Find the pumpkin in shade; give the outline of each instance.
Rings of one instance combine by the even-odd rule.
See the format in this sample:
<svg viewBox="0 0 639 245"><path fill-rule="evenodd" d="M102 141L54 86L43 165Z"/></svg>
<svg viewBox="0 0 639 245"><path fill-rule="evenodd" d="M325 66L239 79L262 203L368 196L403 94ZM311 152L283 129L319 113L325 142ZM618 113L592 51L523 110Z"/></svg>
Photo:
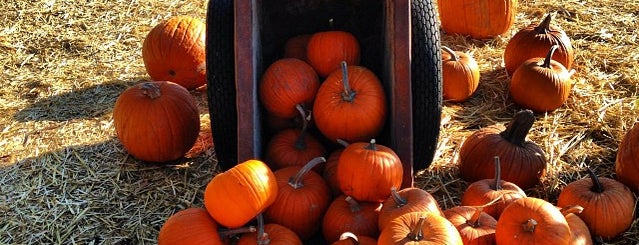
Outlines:
<svg viewBox="0 0 639 245"><path fill-rule="evenodd" d="M345 62L350 65L358 65L360 60L360 48L359 43L355 36L348 32L342 31L326 31L322 32L313 33L307 44L307 61L314 69L320 77L326 77L335 70L340 70L340 62Z"/></svg>
<svg viewBox="0 0 639 245"><path fill-rule="evenodd" d="M460 234L450 221L437 213L429 212L410 212L402 215L394 219L382 230L378 240L378 245L391 245L414 244L424 244L459 245L463 244Z"/></svg>
<svg viewBox="0 0 639 245"><path fill-rule="evenodd" d="M129 88L120 94L116 101L113 111L114 127L118 138L129 154L138 159L151 162L165 162L179 159L194 145L200 130L200 119L196 102L189 92L183 87L172 82L159 81L155 82L144 82Z"/></svg>
<svg viewBox="0 0 639 245"><path fill-rule="evenodd" d="M237 240L236 245L302 245L302 242L295 232L281 225L273 223L264 224L263 214L259 214L257 217L257 232L245 233Z"/></svg>
<svg viewBox="0 0 639 245"><path fill-rule="evenodd" d="M431 194L422 189L414 187L409 187L397 191L395 187L391 189L391 195L388 199L384 201L379 215L378 224L380 230L387 226L392 220L406 213L417 212L419 211L424 212L431 212L435 214L443 215L443 214L437 202Z"/></svg>
<svg viewBox="0 0 639 245"><path fill-rule="evenodd" d="M639 123L635 122L631 128L623 137L618 147L615 166L616 179L627 186L637 194L639 194L639 127Z"/></svg>
<svg viewBox="0 0 639 245"><path fill-rule="evenodd" d="M220 235L218 232L218 226L216 222L208 213L204 208L187 208L176 213L169 217L160 230L157 241L159 245L168 245L179 244L188 245L211 244L217 245L228 244L222 240Z"/></svg>
<svg viewBox="0 0 639 245"><path fill-rule="evenodd" d="M341 233L339 240L332 243L331 245L377 245L377 240L371 237L359 235L356 235L350 232L346 232L342 234Z"/></svg>
<svg viewBox="0 0 639 245"><path fill-rule="evenodd" d="M319 79L311 67L305 62L301 60L293 58L284 58L271 63L263 74L258 86L259 99L267 112L272 114L277 117L292 119L299 114L296 105L301 105L305 108L311 108L320 84Z"/></svg>
<svg viewBox="0 0 639 245"><path fill-rule="evenodd" d="M535 120L533 112L529 110L524 110L516 113L512 120L509 122L507 128L500 124L493 125L479 129L464 140L459 153L459 164L460 174L463 179L468 182L473 182L484 179L490 179L495 177L494 156L499 157L501 165L501 178L505 181L511 182L525 190L535 185L545 173L547 165L544 151L534 142L527 140L526 136L531 128Z"/></svg>
<svg viewBox="0 0 639 245"><path fill-rule="evenodd" d="M525 108L541 113L552 111L558 108L566 102L570 94L572 86L571 78L572 74L561 64L551 58L558 46L551 47L545 58L533 58L525 61L514 73L511 78L509 92L512 99L515 103Z"/></svg>
<svg viewBox="0 0 639 245"><path fill-rule="evenodd" d="M390 196L391 188L400 188L403 178L403 166L397 154L390 148L384 145L376 144L374 138L368 143L360 142L352 143L345 148L340 156L337 168L338 181L340 185L340 190L346 195L351 196L357 200L361 201L382 202Z"/></svg>
<svg viewBox="0 0 639 245"><path fill-rule="evenodd" d="M583 212L583 207L576 205L570 205L560 209L560 211L564 216L570 228L572 236L570 245L593 245L592 237L589 231L589 228L586 224L577 214Z"/></svg>
<svg viewBox="0 0 639 245"><path fill-rule="evenodd" d="M325 214L322 223L322 230L323 236L328 243L332 243L338 240L343 232L352 232L359 235L364 235L370 237L377 237L379 232L378 227L378 218L382 204L377 202L364 202L358 201L349 196L341 195L333 200Z"/></svg>
<svg viewBox="0 0 639 245"><path fill-rule="evenodd" d="M348 66L344 61L341 69L331 73L321 85L317 93L313 108L313 114L315 125L328 140L335 141L339 138L349 142L364 142L376 137L382 129L386 120L388 108L383 86L375 74L367 68L359 66Z"/></svg>
<svg viewBox="0 0 639 245"><path fill-rule="evenodd" d="M462 102L471 97L476 90L478 86L480 78L479 67L475 59L465 53L457 51L454 51L448 47L442 46L443 51L442 58L443 94L443 99L453 102Z"/></svg>
<svg viewBox="0 0 639 245"><path fill-rule="evenodd" d="M499 157L495 157L495 178L479 180L472 183L468 186L462 195L461 201L461 205L466 206L478 206L489 202L492 200L498 199L498 201L490 205L483 208L483 211L496 219L498 219L504 208L518 198L526 197L525 192L513 183L507 181L501 180L500 162Z"/></svg>
<svg viewBox="0 0 639 245"><path fill-rule="evenodd" d="M524 62L529 59L539 57L544 57L552 46L558 45L558 50L552 55L552 59L562 64L567 69L571 69L574 57L574 53L570 39L564 31L558 26L551 25L551 16L549 13L539 25L532 24L519 30L514 36L509 39L504 51L504 63L508 74L512 76L516 69Z"/></svg>
<svg viewBox="0 0 639 245"><path fill-rule="evenodd" d="M276 178L274 174L271 170L264 162L257 160L249 160L238 164L226 171L215 175L207 185L204 192L204 203L207 210L212 217L220 224L227 227L232 228L243 226L268 207L275 202L278 194L278 188Z"/></svg>
<svg viewBox="0 0 639 245"><path fill-rule="evenodd" d="M628 187L616 180L604 177L597 177L595 173L589 168L587 168L589 178L584 178L570 183L563 188L559 195L557 202L557 206L562 207L573 205L578 205L583 207L583 212L576 214L589 226L592 236L601 236L604 240L609 240L614 238L628 229L633 222L635 206L635 197Z"/></svg>
<svg viewBox="0 0 639 245"><path fill-rule="evenodd" d="M481 0L437 0L437 4L439 12L439 16L442 28L446 33L455 34L467 35L477 39L491 38L506 33L514 23L517 12L518 4L518 0L493 0L489 1Z"/></svg>
<svg viewBox="0 0 639 245"><path fill-rule="evenodd" d="M316 157L303 166L293 166L280 169L274 172L277 181L278 189L277 200L266 209L264 213L266 220L270 223L275 223L280 224L292 230L303 240L310 238L318 231L321 226L322 218L330 204L331 198L329 187L319 174L310 170L317 165L326 161L323 157Z"/></svg>
<svg viewBox="0 0 639 245"><path fill-rule="evenodd" d="M337 149L330 153L322 173L322 177L325 179L331 190L333 196L336 197L342 194L340 189L339 182L337 174L337 166L339 162L339 158L343 150L348 144L347 142L340 139L336 140L343 148Z"/></svg>
<svg viewBox="0 0 639 245"><path fill-rule="evenodd" d="M456 206L443 211L445 217L456 227L459 232L464 244L466 245L495 244L495 231L497 220L490 215L482 211L483 207L469 206Z"/></svg>
<svg viewBox="0 0 639 245"><path fill-rule="evenodd" d="M564 216L554 205L542 199L531 197L525 197L516 200L511 204L505 208L497 222L496 230L495 232L497 244L514 244L549 245L570 244L571 240L571 232L568 224Z"/></svg>
<svg viewBox="0 0 639 245"><path fill-rule="evenodd" d="M303 34L299 35L289 38L285 43L284 48L284 52L283 57L288 58L296 58L307 62L307 46L312 35L313 34Z"/></svg>
<svg viewBox="0 0 639 245"><path fill-rule="evenodd" d="M198 19L187 16L175 16L164 21L155 26L147 35L143 43L142 52L142 58L147 72L152 79L158 81L170 81L180 85L190 90L202 86L206 83L205 44L206 25Z"/></svg>

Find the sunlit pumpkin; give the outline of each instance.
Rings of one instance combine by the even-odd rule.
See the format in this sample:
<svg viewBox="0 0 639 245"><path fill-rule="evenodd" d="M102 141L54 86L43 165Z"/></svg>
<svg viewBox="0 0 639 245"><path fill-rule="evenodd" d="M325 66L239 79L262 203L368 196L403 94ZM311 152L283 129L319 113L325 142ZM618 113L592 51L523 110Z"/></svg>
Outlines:
<svg viewBox="0 0 639 245"><path fill-rule="evenodd" d="M491 38L495 36L504 34L510 29L514 22L518 7L518 0L493 0L489 1L483 0L438 0L437 5L439 12L439 16L442 28L447 34L456 34L467 35L477 39Z"/></svg>
<svg viewBox="0 0 639 245"><path fill-rule="evenodd" d="M563 214L552 204L542 199L531 197L525 197L516 200L511 204L505 208L497 222L496 230L495 232L497 244L523 244L538 245L569 245L572 237L569 226Z"/></svg>
<svg viewBox="0 0 639 245"><path fill-rule="evenodd" d="M478 87L480 78L479 67L477 63L473 57L463 52L455 51L447 47L442 46L443 51L442 56L442 73L443 79L442 83L443 97L446 100L453 102L463 102L472 96Z"/></svg>
<svg viewBox="0 0 639 245"><path fill-rule="evenodd" d="M627 186L637 194L639 194L639 170L639 123L635 122L631 128L626 133L623 137L619 145L616 157L615 168L616 178Z"/></svg>

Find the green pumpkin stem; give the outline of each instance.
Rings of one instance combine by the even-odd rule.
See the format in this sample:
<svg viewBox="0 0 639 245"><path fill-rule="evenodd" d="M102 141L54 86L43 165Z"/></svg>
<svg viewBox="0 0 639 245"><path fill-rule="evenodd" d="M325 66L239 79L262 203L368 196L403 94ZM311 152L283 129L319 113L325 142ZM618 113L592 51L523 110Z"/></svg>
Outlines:
<svg viewBox="0 0 639 245"><path fill-rule="evenodd" d="M534 113L530 110L524 110L517 112L513 118L509 123L504 131L500 133L501 136L511 143L519 146L523 146L526 141L526 137L532 127L535 120Z"/></svg>
<svg viewBox="0 0 639 245"><path fill-rule="evenodd" d="M305 137L308 125L308 121L310 120L310 114L308 117L304 108L301 104L297 104L295 107L302 117L303 123L301 131L295 142L295 148L298 150L305 150L307 147L306 140L305 142Z"/></svg>
<svg viewBox="0 0 639 245"><path fill-rule="evenodd" d="M604 191L604 189L596 174L588 166L587 171L589 176L593 184L591 191L595 192L596 193L603 193Z"/></svg>
<svg viewBox="0 0 639 245"><path fill-rule="evenodd" d="M543 69L544 68L550 69L552 67L550 66L552 59L552 57L554 53L558 48L558 45L552 45L544 60L544 62L542 65Z"/></svg>
<svg viewBox="0 0 639 245"><path fill-rule="evenodd" d="M425 222L426 216L421 216L419 219L418 223L415 225L407 235L407 239L411 241L421 241L423 238L424 237L423 232L423 227Z"/></svg>
<svg viewBox="0 0 639 245"><path fill-rule="evenodd" d="M391 196L395 203L397 208L404 206L409 203L408 202L405 198L403 198L399 195L397 190L396 187L391 187Z"/></svg>
<svg viewBox="0 0 639 245"><path fill-rule="evenodd" d="M350 239L354 245L359 245L360 243L358 237L354 234L350 232L345 232L340 235L339 240L342 241L348 239Z"/></svg>
<svg viewBox="0 0 639 245"><path fill-rule="evenodd" d="M270 238L268 234L268 233L265 232L264 227L265 226L263 216L261 212L257 217L257 245L266 245L270 244Z"/></svg>
<svg viewBox="0 0 639 245"><path fill-rule="evenodd" d="M155 99L161 96L161 93L160 86L157 84L149 82L144 82L139 85L139 89L141 89L143 93L143 94L147 95L150 99Z"/></svg>
<svg viewBox="0 0 639 245"><path fill-rule="evenodd" d="M445 46L442 46L442 48L445 52L449 53L451 57L451 61L457 61L459 60L459 56L451 49Z"/></svg>
<svg viewBox="0 0 639 245"><path fill-rule="evenodd" d="M344 89L343 93L342 94L342 98L344 101L351 102L353 101L355 96L355 92L351 89L349 82L348 75L347 62L343 61L339 64L341 64L342 77L343 77L342 81Z"/></svg>
<svg viewBox="0 0 639 245"><path fill-rule="evenodd" d="M374 151L377 151L376 142L376 140L375 139L371 139L370 142L365 148L366 149Z"/></svg>
<svg viewBox="0 0 639 245"><path fill-rule="evenodd" d="M533 219L530 219L526 221L527 222L523 224L523 230L529 232L533 233L538 223L537 221Z"/></svg>
<svg viewBox="0 0 639 245"><path fill-rule="evenodd" d="M256 228L253 226L247 226L245 227L236 228L230 229L222 229L218 230L218 233L220 237L229 237L234 235L252 232L256 232Z"/></svg>
<svg viewBox="0 0 639 245"><path fill-rule="evenodd" d="M550 23L552 19L551 15L550 13L546 15L546 16L535 29L536 34L547 34L550 30Z"/></svg>
<svg viewBox="0 0 639 245"><path fill-rule="evenodd" d="M355 199L350 196L347 196L345 199L345 200L349 205L351 212L356 213L354 212L359 212L361 209L361 205Z"/></svg>
<svg viewBox="0 0 639 245"><path fill-rule="evenodd" d="M291 177L288 182L289 185L295 189L298 189L303 187L303 179L304 175L313 169L318 164L326 162L326 159L323 157L317 157L312 159L307 163L297 172L295 176Z"/></svg>
<svg viewBox="0 0 639 245"><path fill-rule="evenodd" d="M501 171L500 160L498 156L494 156L495 175L495 183L494 190L497 191L502 190L501 181Z"/></svg>

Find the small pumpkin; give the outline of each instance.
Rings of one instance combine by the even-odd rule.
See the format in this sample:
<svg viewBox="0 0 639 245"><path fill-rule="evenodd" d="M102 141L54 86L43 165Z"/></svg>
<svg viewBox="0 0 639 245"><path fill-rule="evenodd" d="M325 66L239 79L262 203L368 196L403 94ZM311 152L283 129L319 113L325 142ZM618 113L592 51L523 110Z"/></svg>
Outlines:
<svg viewBox="0 0 639 245"><path fill-rule="evenodd" d="M526 137L535 120L533 112L529 110L523 110L516 113L512 120L509 122L507 128L500 124L493 125L479 129L464 140L460 149L459 156L459 167L461 178L468 182L473 182L484 179L490 179L495 177L494 157L498 156L501 163L501 178L505 181L511 182L525 190L535 185L545 173L547 165L544 151L535 143L526 139Z"/></svg>
<svg viewBox="0 0 639 245"><path fill-rule="evenodd" d="M583 220L577 215L583 211L583 207L576 205L570 205L560 209L560 211L565 218L570 228L572 236L570 245L593 245L592 238L590 233L589 228Z"/></svg>
<svg viewBox="0 0 639 245"><path fill-rule="evenodd" d="M232 228L243 226L268 207L275 202L278 194L278 185L276 177L269 167L262 161L252 159L238 164L226 171L215 175L207 185L204 194L204 203L207 210L212 217L221 225Z"/></svg>
<svg viewBox="0 0 639 245"><path fill-rule="evenodd" d="M597 177L595 173L589 168L587 168L589 178L584 178L570 183L563 188L558 197L557 204L560 207L566 207L572 205L578 205L583 207L583 212L576 214L589 226L592 236L600 236L606 240L612 239L619 235L629 228L633 222L635 206L635 198L631 190L622 183L610 178L602 177Z"/></svg>
<svg viewBox="0 0 639 245"><path fill-rule="evenodd" d="M438 0L437 4L439 12L439 16L442 28L446 33L455 34L467 35L477 39L485 39L504 34L510 29L514 22L518 6L518 0L494 0L490 1L478 0Z"/></svg>
<svg viewBox="0 0 639 245"><path fill-rule="evenodd" d="M165 162L180 159L195 143L200 133L200 119L197 105L195 100L185 88L175 83L164 81L156 81L154 82L144 82L129 88L120 94L116 101L113 111L113 120L118 139L129 154L138 159L151 162Z"/></svg>
<svg viewBox="0 0 639 245"><path fill-rule="evenodd" d="M497 220L487 213L483 212L483 207L479 206L456 206L443 211L444 215L456 228L459 232L463 242L466 245L495 244L495 231Z"/></svg>
<svg viewBox="0 0 639 245"><path fill-rule="evenodd" d="M240 236L240 237L235 244L240 245L302 245L302 242L295 232L281 225L273 223L265 224L264 223L263 215L260 213L257 217L257 232L246 233Z"/></svg>
<svg viewBox="0 0 639 245"><path fill-rule="evenodd" d="M373 139L368 143L360 142L352 143L345 148L340 156L337 168L338 181L340 186L340 190L346 195L351 196L357 200L361 201L382 202L390 196L391 188L400 188L403 178L403 166L398 156L391 148L378 144Z"/></svg>
<svg viewBox="0 0 639 245"><path fill-rule="evenodd" d="M384 125L388 112L388 108L384 89L380 81L374 73L365 67L357 66L347 66L346 62L342 62L342 69L331 73L321 85L317 93L313 108L313 114L315 125L326 138L334 142L339 138L349 142L365 142L377 136Z"/></svg>
<svg viewBox="0 0 639 245"><path fill-rule="evenodd" d="M555 206L548 202L542 199L531 197L525 197L516 200L504 209L501 216L498 220L495 232L497 244L512 244L549 245L570 244L571 240L571 233L570 228L565 218Z"/></svg>
<svg viewBox="0 0 639 245"><path fill-rule="evenodd" d="M157 244L162 245L169 245L178 244L189 245L212 244L216 245L229 244L224 242L218 232L218 225L216 222L208 213L204 208L187 208L176 213L170 216L162 226L159 232Z"/></svg>
<svg viewBox="0 0 639 245"><path fill-rule="evenodd" d="M325 179L329 186L334 197L341 195L342 193L340 189L338 177L337 172L337 166L339 162L339 158L344 148L348 146L348 142L344 141L338 138L337 141L342 147L337 149L330 153L322 173L322 177Z"/></svg>
<svg viewBox="0 0 639 245"><path fill-rule="evenodd" d="M276 170L274 173L277 180L278 190L278 194L276 199L264 212L265 217L268 222L280 224L292 230L303 240L310 238L317 232L321 226L322 219L331 202L331 196L329 188L327 184L319 174L310 170L317 165L326 162L325 157L316 157L303 166L292 166Z"/></svg>
<svg viewBox="0 0 639 245"><path fill-rule="evenodd" d="M206 84L205 43L206 25L198 19L188 16L174 16L156 25L146 36L142 48L142 58L147 72L152 79L158 81L170 81L180 85L189 90L197 88Z"/></svg>
<svg viewBox="0 0 639 245"><path fill-rule="evenodd" d="M563 65L567 69L571 69L574 57L574 52L570 39L564 31L559 27L551 24L552 17L549 13L538 25L532 24L519 30L516 34L509 39L504 51L504 62L507 73L512 76L517 68L524 62L529 59L539 57L544 57L552 46L558 45L558 50L550 57Z"/></svg>
<svg viewBox="0 0 639 245"><path fill-rule="evenodd" d="M356 234L371 237L377 237L379 232L378 225L378 219L382 204L377 202L364 202L358 201L349 196L341 195L333 200L325 214L322 221L322 231L324 239L329 243L332 243L339 240L341 235L345 232L352 232Z"/></svg>
<svg viewBox="0 0 639 245"><path fill-rule="evenodd" d="M346 232L342 234L341 233L339 240L332 243L331 245L377 245L377 240L371 237L359 235L356 235L350 232Z"/></svg>
<svg viewBox="0 0 639 245"><path fill-rule="evenodd" d="M307 55L307 47L311 37L312 37L312 34L300 34L302 35L297 35L290 38L285 42L284 48L284 52L283 56L286 58L295 58L308 62Z"/></svg>
<svg viewBox="0 0 639 245"><path fill-rule="evenodd" d="M430 212L410 212L402 215L394 219L382 230L378 240L378 245L424 244L459 245L464 244L459 233L452 223L442 216L436 213Z"/></svg>
<svg viewBox="0 0 639 245"><path fill-rule="evenodd" d="M639 170L639 151L636 150L639 149L639 122L635 122L631 128L626 133L623 137L618 147L616 158L615 167L616 179L627 186L637 194L639 194Z"/></svg>
<svg viewBox="0 0 639 245"><path fill-rule="evenodd" d="M472 96L478 87L480 78L479 67L477 63L473 57L465 53L453 50L445 46L442 46L443 51L442 58L442 72L443 80L442 84L443 96L444 99L452 102L463 102Z"/></svg>
<svg viewBox="0 0 639 245"><path fill-rule="evenodd" d="M310 65L301 60L293 58L284 58L276 61L269 65L263 74L259 83L258 88L259 98L262 104L267 111L277 117L291 119L298 115L297 105L301 105L305 108L310 108L316 95L317 91L320 86L319 78Z"/></svg>
<svg viewBox="0 0 639 245"><path fill-rule="evenodd" d="M496 219L499 218L504 208L506 207L515 200L526 196L525 192L515 184L507 181L501 180L501 167L499 157L495 157L495 178L479 180L472 183L468 186L462 195L461 201L461 205L466 206L479 206L489 202L492 200L498 199L498 201L489 206L483 207L483 211Z"/></svg>
<svg viewBox="0 0 639 245"><path fill-rule="evenodd" d="M391 189L391 195L388 199L384 201L379 215L378 226L380 230L384 229L392 220L406 213L421 211L422 212L430 212L441 215L443 214L439 205L432 195L426 191L422 189L414 187L409 187L397 191L396 187Z"/></svg>
<svg viewBox="0 0 639 245"><path fill-rule="evenodd" d="M533 58L525 61L514 73L511 78L509 90L510 96L515 103L523 107L540 113L552 111L563 105L567 100L571 92L572 84L571 78L572 74L559 62L552 60L553 53L557 50L558 46L556 45L550 48L545 58Z"/></svg>
<svg viewBox="0 0 639 245"><path fill-rule="evenodd" d="M340 70L340 62L345 62L350 65L359 65L360 57L360 47L357 38L349 32L335 30L337 31L326 31L313 33L306 47L307 49L307 58L308 62L314 69L320 77L326 77L335 70Z"/></svg>

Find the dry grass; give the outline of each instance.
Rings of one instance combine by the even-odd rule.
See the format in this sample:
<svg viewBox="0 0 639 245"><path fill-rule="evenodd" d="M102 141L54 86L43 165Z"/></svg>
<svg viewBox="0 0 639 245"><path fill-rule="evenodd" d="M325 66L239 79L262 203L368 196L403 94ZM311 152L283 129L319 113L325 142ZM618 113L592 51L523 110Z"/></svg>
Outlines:
<svg viewBox="0 0 639 245"><path fill-rule="evenodd" d="M111 111L118 94L129 86L148 79L141 60L141 42L151 27L168 16L186 14L204 19L207 1L165 1L140 0L34 1L1 1L0 7L5 10L0 16L0 61L4 71L0 75L0 210L0 244L154 244L159 228L170 214L190 206L202 206L203 187L217 171L214 153L203 137L202 148L170 166L149 165L128 157L117 140L112 124ZM526 190L529 195L554 201L563 186L584 176L583 167L588 164L600 175L614 178L614 162L618 143L638 117L637 98L638 67L639 3L631 0L543 1L522 1L516 23L509 34L489 40L478 41L456 36L443 35L444 45L473 54L481 66L482 78L479 89L472 99L460 104L445 104L441 135L436 158L431 168L417 175L417 185L433 193L444 208L458 204L460 195L467 184L458 178L455 156L463 139L477 129L491 124L507 122L518 108L507 97L508 80L501 63L501 56L509 36L523 26L540 20L545 13L554 11L556 21L572 39L576 52L573 94L563 108L539 116L529 137L546 151L549 162L548 174L537 188ZM639 244L639 222L635 221L631 229L610 244ZM200 104L204 137L209 129L205 92L193 91Z"/></svg>

